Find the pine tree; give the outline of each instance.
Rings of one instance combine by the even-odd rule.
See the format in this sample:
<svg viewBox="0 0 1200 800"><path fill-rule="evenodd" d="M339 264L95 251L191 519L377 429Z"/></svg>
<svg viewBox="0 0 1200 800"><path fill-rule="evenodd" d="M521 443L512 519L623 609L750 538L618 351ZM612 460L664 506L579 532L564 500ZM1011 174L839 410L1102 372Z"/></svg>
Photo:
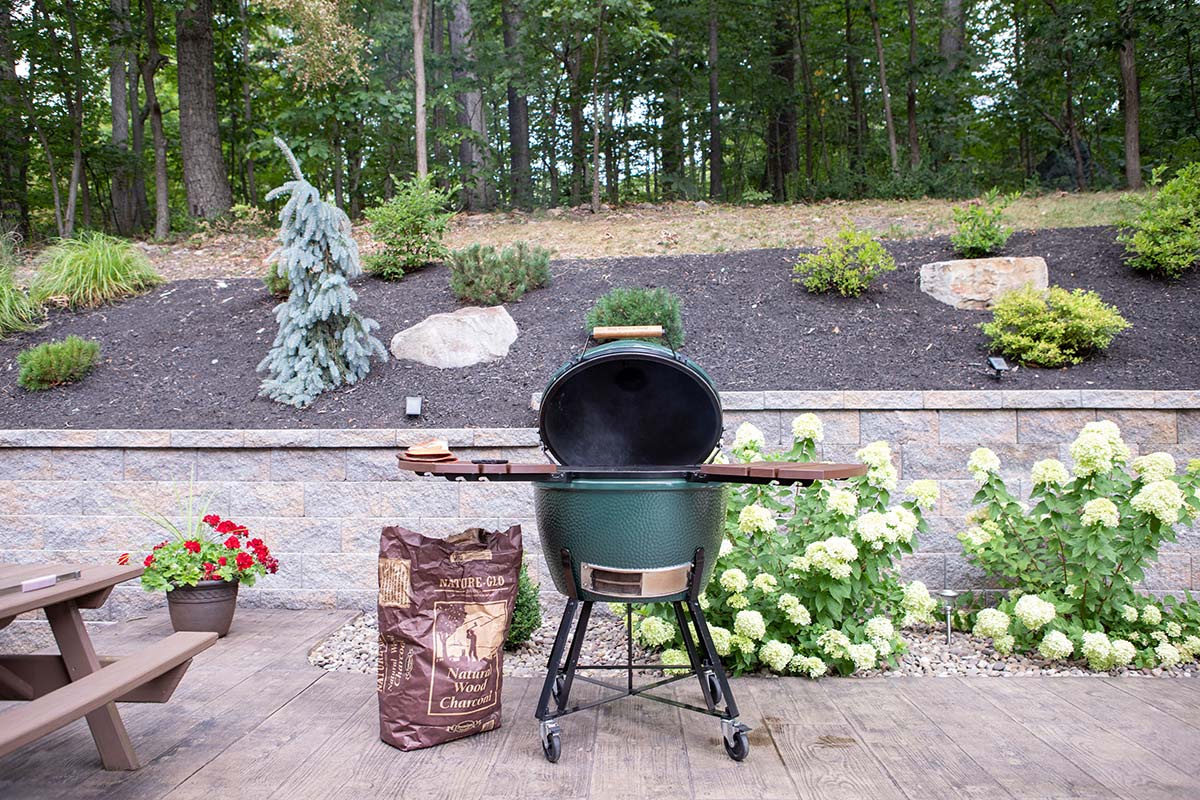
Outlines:
<svg viewBox="0 0 1200 800"><path fill-rule="evenodd" d="M274 310L280 327L270 351L256 369L269 372L261 387L260 394L297 407L307 407L322 391L357 382L369 373L372 354L387 359L384 345L370 334L379 324L350 310L358 296L348 282L361 274L360 260L347 215L335 205L322 200L318 190L305 180L293 153L279 137L274 138L290 165L296 178L269 192L267 200L286 194L291 196L280 214L280 245L271 256L276 272L290 282L290 296Z"/></svg>

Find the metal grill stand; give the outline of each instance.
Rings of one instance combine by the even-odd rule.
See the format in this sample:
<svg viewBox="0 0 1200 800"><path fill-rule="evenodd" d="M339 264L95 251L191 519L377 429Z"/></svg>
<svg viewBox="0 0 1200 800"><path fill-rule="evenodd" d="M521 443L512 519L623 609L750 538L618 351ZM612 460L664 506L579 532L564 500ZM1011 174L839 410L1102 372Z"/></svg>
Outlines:
<svg viewBox="0 0 1200 800"><path fill-rule="evenodd" d="M540 723L540 735L545 757L555 763L561 755L561 730L557 720L568 715L628 697L639 697L719 718L726 753L737 762L745 759L749 751L748 733L750 728L738 720L738 709L698 601L700 588L694 578L702 573L704 554L702 548L696 550L688 580L686 599L671 601L690 664L690 669L641 686L634 685L634 670L682 671L681 665L653 664L635 664L633 658L632 603L653 602L645 599L615 600L626 605L626 661L618 664L578 664L594 601L568 597L547 665L547 672L535 714ZM653 690L692 677L698 680L706 708L649 693ZM616 692L600 699L572 706L569 701L572 687L576 680L600 686ZM624 685L579 674L579 670L613 670L627 673ZM688 617L694 625L698 641L693 638ZM563 552L564 563L570 563L569 553ZM571 631L578 610L579 618Z"/></svg>

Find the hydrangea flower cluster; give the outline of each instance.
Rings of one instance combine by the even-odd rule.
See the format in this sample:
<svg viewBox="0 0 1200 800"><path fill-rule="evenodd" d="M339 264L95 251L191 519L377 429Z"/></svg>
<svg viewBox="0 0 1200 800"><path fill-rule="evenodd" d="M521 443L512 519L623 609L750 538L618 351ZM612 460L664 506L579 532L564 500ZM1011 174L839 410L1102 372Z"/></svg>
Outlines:
<svg viewBox="0 0 1200 800"><path fill-rule="evenodd" d="M730 568L721 573L719 580L721 587L727 591L733 593L740 593L746 590L749 585L749 581L743 570L736 568Z"/></svg>
<svg viewBox="0 0 1200 800"><path fill-rule="evenodd" d="M856 671L863 671L871 669L875 667L878 659L878 653L872 644L864 642L848 645L847 652L849 657L853 664Z"/></svg>
<svg viewBox="0 0 1200 800"><path fill-rule="evenodd" d="M1180 512L1185 502L1184 496L1178 485L1172 480L1164 479L1148 483L1131 499L1130 504L1133 508L1146 514L1155 517L1163 523L1170 525L1178 522Z"/></svg>
<svg viewBox="0 0 1200 800"><path fill-rule="evenodd" d="M967 550L977 550L988 544L995 538L1003 534L998 524L990 520L986 520L977 525L959 533L957 537Z"/></svg>
<svg viewBox="0 0 1200 800"><path fill-rule="evenodd" d="M761 613L755 610L746 609L737 612L734 625L734 633L756 641L761 640L766 634L766 627L764 619Z"/></svg>
<svg viewBox="0 0 1200 800"><path fill-rule="evenodd" d="M826 502L826 510L848 517L855 516L859 500L857 494L852 491L838 488L833 488L828 491Z"/></svg>
<svg viewBox="0 0 1200 800"><path fill-rule="evenodd" d="M925 512L934 508L939 498L939 488L937 482L933 480L924 479L915 481L909 484L906 491L909 496L913 498L918 508Z"/></svg>
<svg viewBox="0 0 1200 800"><path fill-rule="evenodd" d="M1086 424L1079 435L1069 447L1069 452L1074 464L1076 474L1081 477L1087 477L1111 471L1115 465L1127 463L1130 455L1129 447L1122 440L1118 426L1109 421L1103 420Z"/></svg>
<svg viewBox="0 0 1200 800"><path fill-rule="evenodd" d="M1118 526L1120 521L1119 509L1109 498L1096 498L1084 504L1080 518L1083 525L1091 527L1096 526L1107 528L1114 528Z"/></svg>
<svg viewBox="0 0 1200 800"><path fill-rule="evenodd" d="M919 623L929 623L933 621L933 615L937 607L937 603L930 595L925 584L920 581L913 581L903 587L903 595L901 605L904 615L902 626L907 627Z"/></svg>
<svg viewBox="0 0 1200 800"><path fill-rule="evenodd" d="M794 656L794 648L789 644L775 640L769 640L762 645L758 652L759 660L775 672L786 672Z"/></svg>
<svg viewBox="0 0 1200 800"><path fill-rule="evenodd" d="M841 536L833 536L825 540L811 543L806 547L804 555L793 558L789 566L793 571L800 572L821 571L840 581L851 575L851 563L858 558L858 550L849 538Z"/></svg>
<svg viewBox="0 0 1200 800"><path fill-rule="evenodd" d="M848 657L848 652L852 642L841 630L829 630L818 636L817 645L829 658L840 659Z"/></svg>
<svg viewBox="0 0 1200 800"><path fill-rule="evenodd" d="M805 413L795 417L792 421L791 427L794 439L810 441L816 443L823 441L824 435L823 424L815 414Z"/></svg>
<svg viewBox="0 0 1200 800"><path fill-rule="evenodd" d="M778 585L778 581L776 577L768 573L761 573L756 576L752 582L752 586L764 594L773 594L777 589Z"/></svg>
<svg viewBox="0 0 1200 800"><path fill-rule="evenodd" d="M1014 607L1014 615L1031 631L1037 631L1056 618L1057 613L1054 605L1036 595L1028 594L1020 597Z"/></svg>
<svg viewBox="0 0 1200 800"><path fill-rule="evenodd" d="M659 647L675 639L675 629L659 617L644 617L638 625L637 636L642 643L650 647Z"/></svg>
<svg viewBox="0 0 1200 800"><path fill-rule="evenodd" d="M1122 639L1111 640L1103 631L1085 632L1082 636L1081 654L1088 662L1090 669L1105 671L1128 665L1135 658L1136 650L1130 642Z"/></svg>
<svg viewBox="0 0 1200 800"><path fill-rule="evenodd" d="M761 430L751 423L745 422L740 425L736 431L732 449L734 453L739 459L744 461L753 460L753 457L762 452L765 447L765 437Z"/></svg>
<svg viewBox="0 0 1200 800"><path fill-rule="evenodd" d="M898 482L898 475L892 460L890 447L883 441L876 441L857 451L855 456L869 469L865 480L869 486L889 492L894 491Z"/></svg>
<svg viewBox="0 0 1200 800"><path fill-rule="evenodd" d="M1167 452L1156 452L1135 459L1132 464L1133 469L1144 483L1150 483L1167 479L1175 475L1176 465L1174 458Z"/></svg>
<svg viewBox="0 0 1200 800"><path fill-rule="evenodd" d="M808 656L798 655L793 658L788 667L789 671L798 674L806 675L810 678L815 679L824 675L827 671L827 666L824 660L816 656Z"/></svg>
<svg viewBox="0 0 1200 800"><path fill-rule="evenodd" d="M994 638L1008 634L1011 621L1009 615L998 609L992 608L985 608L978 613L972 632L975 636L983 638Z"/></svg>
<svg viewBox="0 0 1200 800"><path fill-rule="evenodd" d="M1160 667L1168 668L1177 665L1182 659L1182 655L1178 649L1173 645L1167 642L1163 642L1154 647L1154 652Z"/></svg>
<svg viewBox="0 0 1200 800"><path fill-rule="evenodd" d="M998 473L1001 465L999 457L991 450L985 447L980 447L972 452L968 461L968 470L977 483L983 484L991 475Z"/></svg>
<svg viewBox="0 0 1200 800"><path fill-rule="evenodd" d="M768 534L774 532L777 526L775 514L760 504L754 503L744 507L739 514L738 527L740 532L747 535L762 534Z"/></svg>
<svg viewBox="0 0 1200 800"><path fill-rule="evenodd" d="M1034 463L1031 470L1031 481L1036 486L1061 486L1066 484L1071 480L1064 464L1056 459L1045 459Z"/></svg>
<svg viewBox="0 0 1200 800"><path fill-rule="evenodd" d="M920 523L914 513L902 506L884 513L876 511L867 512L855 521L855 530L862 542L869 545L872 550L879 551L887 544L893 544L897 542L910 542Z"/></svg>
<svg viewBox="0 0 1200 800"><path fill-rule="evenodd" d="M1153 604L1148 604L1141 610L1140 617L1141 622L1151 626L1156 626L1162 623L1162 613L1159 607Z"/></svg>
<svg viewBox="0 0 1200 800"><path fill-rule="evenodd" d="M1066 635L1060 631L1052 630L1045 635L1038 647L1039 653L1048 660L1056 660L1068 658L1074 652L1074 645Z"/></svg>
<svg viewBox="0 0 1200 800"><path fill-rule="evenodd" d="M811 616L808 610L795 595L785 593L779 596L777 604L778 609L782 611L789 622L798 626L806 626L811 624Z"/></svg>

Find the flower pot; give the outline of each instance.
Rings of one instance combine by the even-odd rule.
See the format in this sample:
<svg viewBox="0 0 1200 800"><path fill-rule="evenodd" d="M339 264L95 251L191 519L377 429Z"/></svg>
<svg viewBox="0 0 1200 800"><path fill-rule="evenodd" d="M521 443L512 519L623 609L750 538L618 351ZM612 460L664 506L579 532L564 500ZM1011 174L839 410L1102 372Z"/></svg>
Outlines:
<svg viewBox="0 0 1200 800"><path fill-rule="evenodd" d="M201 581L195 586L178 586L167 593L170 616L174 631L191 631L214 632L223 638L228 632L235 612L239 581L210 580Z"/></svg>

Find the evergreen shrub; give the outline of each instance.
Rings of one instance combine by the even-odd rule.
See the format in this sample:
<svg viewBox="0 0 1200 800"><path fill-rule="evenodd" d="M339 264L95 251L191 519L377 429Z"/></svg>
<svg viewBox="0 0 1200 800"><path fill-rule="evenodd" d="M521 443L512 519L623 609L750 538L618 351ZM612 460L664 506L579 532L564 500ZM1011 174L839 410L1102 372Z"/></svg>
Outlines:
<svg viewBox="0 0 1200 800"><path fill-rule="evenodd" d="M43 262L30 287L30 297L37 304L53 302L72 308L91 308L125 297L140 294L163 282L145 255L127 241L97 232L85 232L77 238L63 240L48 249Z"/></svg>
<svg viewBox="0 0 1200 800"><path fill-rule="evenodd" d="M1003 293L995 302L992 322L981 323L979 327L989 339L991 350L1025 365L1054 368L1081 363L1089 353L1106 349L1118 333L1130 327L1115 306L1104 303L1097 293L1080 289L1071 291L1055 286L1044 292L1027 285L1021 289Z"/></svg>
<svg viewBox="0 0 1200 800"><path fill-rule="evenodd" d="M24 350L17 355L19 370L17 383L28 391L39 391L78 381L93 369L98 358L100 346L97 342L69 335L65 340L44 343Z"/></svg>
<svg viewBox="0 0 1200 800"><path fill-rule="evenodd" d="M542 621L538 587L530 577L527 566L523 563L520 571L518 587L512 619L505 642L505 648L509 650L516 649L526 642L540 628Z"/></svg>
<svg viewBox="0 0 1200 800"><path fill-rule="evenodd" d="M867 290L875 279L884 273L894 271L896 267L894 259L881 244L873 239L869 233L858 230L850 223L841 229L835 237L826 239L818 253L802 254L793 269L793 282L800 283L811 293L822 293L834 291L843 296L858 296Z"/></svg>
<svg viewBox="0 0 1200 800"><path fill-rule="evenodd" d="M953 210L952 215L957 228L951 236L951 243L956 253L965 258L976 258L989 256L1001 252L1014 230L1003 224L1002 215L1005 208L1010 205L1015 196L1001 196L998 189L993 188L980 198Z"/></svg>
<svg viewBox="0 0 1200 800"><path fill-rule="evenodd" d="M451 289L460 300L485 305L497 305L518 299L526 292L549 284L551 277L549 268L550 250L536 246L530 247L524 242L519 242L498 252L495 247L476 244L464 249L450 252L448 256Z"/></svg>
<svg viewBox="0 0 1200 800"><path fill-rule="evenodd" d="M589 329L605 326L661 325L664 331L662 339L647 339L646 341L664 343L674 349L680 348L685 340L681 312L681 305L678 297L662 287L653 289L630 287L617 287L601 297L587 314L586 322Z"/></svg>
<svg viewBox="0 0 1200 800"><path fill-rule="evenodd" d="M1200 162L1195 162L1183 168L1154 195L1137 202L1139 210L1135 216L1121 222L1118 241L1125 246L1127 261L1134 269L1171 278L1177 278L1200 263ZM1159 184L1161 172L1156 169L1153 182Z"/></svg>
<svg viewBox="0 0 1200 800"><path fill-rule="evenodd" d="M412 180L399 184L395 196L381 205L367 209L364 213L370 222L372 237L382 245L381 251L367 257L365 267L369 273L385 280L399 280L404 274L446 257L448 251L442 240L454 215L453 211L447 210L454 196L454 189L438 189L429 178Z"/></svg>

